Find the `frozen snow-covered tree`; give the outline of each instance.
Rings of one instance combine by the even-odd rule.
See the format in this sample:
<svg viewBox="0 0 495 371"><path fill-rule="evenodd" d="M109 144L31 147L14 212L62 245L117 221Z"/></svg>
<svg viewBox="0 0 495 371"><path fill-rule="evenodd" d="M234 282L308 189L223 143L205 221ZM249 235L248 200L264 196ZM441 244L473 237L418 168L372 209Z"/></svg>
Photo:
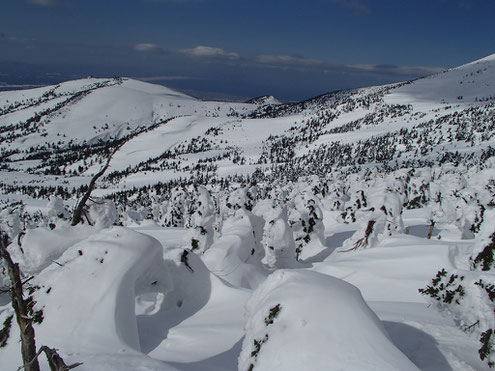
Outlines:
<svg viewBox="0 0 495 371"><path fill-rule="evenodd" d="M264 250L260 243L263 233L263 220L247 210L240 208L234 214L230 216L223 222L221 235L204 254L202 259L210 270L213 273L232 284L242 287L249 288L253 288L260 284L266 277L267 273L265 268L261 262L264 256Z"/></svg>
<svg viewBox="0 0 495 371"><path fill-rule="evenodd" d="M365 193L365 189L350 189L349 201L345 202L344 209L340 216L340 220L345 223L352 223L356 222L356 215L357 211L368 206L368 202Z"/></svg>
<svg viewBox="0 0 495 371"><path fill-rule="evenodd" d="M288 224L287 208L283 205L277 204L275 200L262 200L256 204L253 210L254 214L264 219L263 236L261 242L265 252L265 255L262 261L268 268L288 268L294 266L294 262L296 255L295 244L292 232Z"/></svg>
<svg viewBox="0 0 495 371"><path fill-rule="evenodd" d="M493 274L495 266L495 230L489 221L481 225L480 231L473 246L464 255L469 257L465 262L460 261L459 265L464 265L464 269L458 269L449 272L443 269L438 272L429 285L419 290L422 294L430 297L442 313L449 316L453 316L460 328L466 332L478 338L480 345L478 352L480 358L490 367L495 367L495 275ZM495 211L489 209L485 219L492 221L495 216Z"/></svg>
<svg viewBox="0 0 495 371"><path fill-rule="evenodd" d="M445 236L449 236L461 238L473 238L473 233L478 232L484 217L483 216L487 206L493 197L488 190L490 179L489 174L480 173L474 174L469 174L463 171L455 172L448 168L445 173L441 173L435 181L430 184L430 194L432 213L431 220L431 224L436 226L440 231L440 237Z"/></svg>
<svg viewBox="0 0 495 371"><path fill-rule="evenodd" d="M322 220L322 213L315 197L309 192L299 192L293 199L290 205L288 222L293 231L294 240L296 244L296 260L301 260L314 255L324 249L324 228Z"/></svg>
<svg viewBox="0 0 495 371"><path fill-rule="evenodd" d="M180 187L176 187L172 189L167 205L166 212L164 217L164 221L165 225L169 226L180 227L184 226L184 215L186 211L186 194L184 190Z"/></svg>
<svg viewBox="0 0 495 371"><path fill-rule="evenodd" d="M127 208L124 213L123 218L123 224L126 226L139 224L144 220L145 220L150 213L149 209L146 207L142 206L135 209L136 208Z"/></svg>
<svg viewBox="0 0 495 371"><path fill-rule="evenodd" d="M252 210L253 200L248 195L248 193L245 188L237 188L228 194L225 203L228 215L233 215L237 209L241 209Z"/></svg>
<svg viewBox="0 0 495 371"><path fill-rule="evenodd" d="M0 229L11 239L15 238L18 234L22 232L23 228L21 221L20 215L22 214L24 208L22 203L18 203L20 204L6 207L0 211Z"/></svg>
<svg viewBox="0 0 495 371"><path fill-rule="evenodd" d="M430 200L429 186L431 179L431 169L411 169L408 173L409 176L407 177L406 190L407 198L405 207L408 209L414 209L426 206Z"/></svg>
<svg viewBox="0 0 495 371"><path fill-rule="evenodd" d="M62 219L67 219L71 216L69 212L65 206L63 200L60 198L56 196L51 196L47 207L47 216L51 219L57 218Z"/></svg>
<svg viewBox="0 0 495 371"><path fill-rule="evenodd" d="M99 229L108 228L115 224L118 218L117 210L113 201L109 200L96 200L90 202L89 205L88 218L95 227Z"/></svg>
<svg viewBox="0 0 495 371"><path fill-rule="evenodd" d="M194 201L194 213L190 216L189 229L186 239L192 251L202 254L210 247L213 242L214 235L215 213L214 205L209 192L205 187L200 186L195 194Z"/></svg>
<svg viewBox="0 0 495 371"><path fill-rule="evenodd" d="M336 179L332 179L332 181L327 184L326 193L324 197L320 201L324 209L335 211L342 211L346 200L346 196L344 190L344 183L341 181Z"/></svg>
<svg viewBox="0 0 495 371"><path fill-rule="evenodd" d="M403 231L402 211L403 201L403 195L393 188L401 186L395 183L383 182L379 187L377 184L375 189L371 191L367 198L367 204L368 208L357 210L356 215L358 228L356 232L348 239L344 243L341 251L349 251L363 248L372 247L378 243L380 239L390 236L395 233L399 233Z"/></svg>

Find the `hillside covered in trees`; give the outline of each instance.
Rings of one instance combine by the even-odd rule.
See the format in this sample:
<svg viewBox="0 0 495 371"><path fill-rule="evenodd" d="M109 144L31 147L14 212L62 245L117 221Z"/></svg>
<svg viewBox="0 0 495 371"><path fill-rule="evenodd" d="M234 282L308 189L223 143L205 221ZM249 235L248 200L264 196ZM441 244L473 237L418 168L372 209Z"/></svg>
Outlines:
<svg viewBox="0 0 495 371"><path fill-rule="evenodd" d="M170 89L126 78L76 80L49 87L0 93L0 229L9 239L9 254L19 265L37 320L34 324L37 344L55 347L68 363L83 362L77 370L419 370L480 370L495 367L495 278L494 274L495 208L495 54L478 61L422 79L395 84L330 93L300 102L282 103L273 97L260 97L244 103L201 101ZM18 333L8 293L10 282L5 264L0 262L0 364L13 371L22 365ZM80 218L72 217L79 208Z"/></svg>

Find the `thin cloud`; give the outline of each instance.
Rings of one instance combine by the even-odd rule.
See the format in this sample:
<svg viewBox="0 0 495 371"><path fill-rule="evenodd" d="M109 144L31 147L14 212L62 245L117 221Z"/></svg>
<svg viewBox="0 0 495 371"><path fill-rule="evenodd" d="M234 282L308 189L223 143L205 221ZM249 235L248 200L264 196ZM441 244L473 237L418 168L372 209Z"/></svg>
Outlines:
<svg viewBox="0 0 495 371"><path fill-rule="evenodd" d="M57 0L26 0L27 3L34 5L48 7L57 5Z"/></svg>
<svg viewBox="0 0 495 371"><path fill-rule="evenodd" d="M358 74L385 75L403 77L420 77L435 74L446 69L441 67L407 66L401 66L386 64L357 64L353 65L339 64L332 64L319 59L306 58L283 55L260 55L246 61L259 65L266 65L275 68L287 69L288 68L323 71L325 73L345 73Z"/></svg>
<svg viewBox="0 0 495 371"><path fill-rule="evenodd" d="M9 84L4 82L0 82L0 92L1 90L14 89L20 89L35 88L44 86L46 85L40 84ZM6 74L1 74L4 75Z"/></svg>
<svg viewBox="0 0 495 371"><path fill-rule="evenodd" d="M18 44L23 45L27 47L31 47L35 44L35 39L26 38L9 35L3 34L5 33L0 33L0 41L6 42L12 44Z"/></svg>
<svg viewBox="0 0 495 371"><path fill-rule="evenodd" d="M135 45L134 44L134 49L137 51L141 53L160 54L165 54L169 53L169 51L155 44L151 43L140 43Z"/></svg>
<svg viewBox="0 0 495 371"><path fill-rule="evenodd" d="M319 67L324 65L323 61L316 59L296 57L285 55L259 55L254 58L254 61L258 63L265 64L283 67L283 66L290 67L288 66L297 67Z"/></svg>
<svg viewBox="0 0 495 371"><path fill-rule="evenodd" d="M384 64L380 65L362 64L355 65L348 65L349 68L359 72L359 71L377 74L389 74L403 76L401 75L408 76L414 75L417 76L423 76L430 75L441 72L445 70L445 68L439 67L412 66L404 66L388 65Z"/></svg>
<svg viewBox="0 0 495 371"><path fill-rule="evenodd" d="M228 52L223 49L214 47L206 46L199 46L189 49L183 49L179 50L179 53L192 57L207 58L215 58L222 59L235 60L240 59L240 54L233 52Z"/></svg>
<svg viewBox="0 0 495 371"><path fill-rule="evenodd" d="M320 71L324 73L335 73L340 74L344 73L358 75L370 75L385 76L408 79L431 75L446 70L442 67L410 66L400 66L388 64L333 64L320 59L308 58L301 56L279 55L271 55L265 54L252 57L242 56L235 52L229 52L221 48L206 46L198 46L193 48L170 51L152 43L141 43L134 46L135 50L140 53L161 54L165 53L172 54L180 54L192 58L221 61L232 63L236 63L243 66L248 66L257 67L264 66L272 68L285 69L311 70ZM149 78L149 81L153 80L158 81L168 81L182 79L186 79L185 77L169 76L164 76L157 78Z"/></svg>

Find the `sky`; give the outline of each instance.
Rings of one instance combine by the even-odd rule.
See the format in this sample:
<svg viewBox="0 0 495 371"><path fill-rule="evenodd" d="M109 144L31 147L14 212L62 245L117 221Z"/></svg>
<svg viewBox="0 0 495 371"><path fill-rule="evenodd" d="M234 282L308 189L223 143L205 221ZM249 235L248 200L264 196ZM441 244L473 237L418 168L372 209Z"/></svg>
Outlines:
<svg viewBox="0 0 495 371"><path fill-rule="evenodd" d="M165 85L204 99L220 99L243 100L262 95L273 95L283 101L300 100L332 91L402 81L420 77L463 64L495 53L494 0L197 0L0 0L0 87L18 87L59 82L90 75L100 77L127 76Z"/></svg>

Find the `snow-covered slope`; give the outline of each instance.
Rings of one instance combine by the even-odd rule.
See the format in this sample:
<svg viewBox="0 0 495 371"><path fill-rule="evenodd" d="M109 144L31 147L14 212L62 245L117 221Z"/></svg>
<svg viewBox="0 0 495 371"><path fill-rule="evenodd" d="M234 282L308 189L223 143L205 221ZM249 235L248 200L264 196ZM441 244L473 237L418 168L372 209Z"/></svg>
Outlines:
<svg viewBox="0 0 495 371"><path fill-rule="evenodd" d="M391 103L395 100L400 101L407 101L413 104L417 101L420 102L456 104L461 103L472 103L493 101L495 97L495 54L480 60L452 69L446 71L442 73L418 80L411 84L395 90L388 99Z"/></svg>
<svg viewBox="0 0 495 371"><path fill-rule="evenodd" d="M109 147L116 146L123 140L127 142L114 157L109 171L119 186L137 186L192 176L199 167L207 177L223 177L234 174L251 174L258 168L262 169L292 160L306 169L308 156L330 156L328 164L341 166L356 165L371 161L389 162L392 158L400 163L415 160L438 160L444 152L475 153L491 144L491 135L485 133L490 127L494 98L495 63L491 57L429 77L408 83L336 93L299 103L282 105L264 96L250 104L239 104L220 102L202 102L166 88L128 79L85 79L61 84L57 86L17 92L0 93L0 152L4 169L33 173L31 181L36 182L41 174L65 175L70 187L79 185L82 181L75 175L91 175L99 169L99 163L109 154ZM366 147L376 146L379 137L388 147L379 149L382 153L370 153ZM433 140L414 143L409 137L426 133ZM453 143L447 136L454 134L463 138ZM467 121L462 128L452 125L460 120ZM350 151L350 158L341 158L344 151ZM153 179L146 175L150 170L154 173ZM474 115L481 120L471 123ZM393 142L387 134L394 134ZM422 156L416 155L419 148Z"/></svg>
<svg viewBox="0 0 495 371"><path fill-rule="evenodd" d="M77 80L38 89L0 93L0 228L11 237L10 253L26 275L32 275L33 310L42 311L44 320L35 326L38 343L58 348L68 362L84 362L80 369L95 370L264 370L315 369L479 370L487 367L493 356L480 357L480 344L487 349L495 319L491 314L494 278L490 265L492 208L495 204L495 55L430 77L409 82L330 93L300 102L283 104L272 97L259 97L245 103L204 102L167 88L125 78ZM109 168L98 181L85 210L82 225L70 226L69 217L92 179L109 160ZM20 366L17 329L13 325L4 347L0 346L0 363L13 370ZM12 314L6 293L0 295L0 324Z"/></svg>

